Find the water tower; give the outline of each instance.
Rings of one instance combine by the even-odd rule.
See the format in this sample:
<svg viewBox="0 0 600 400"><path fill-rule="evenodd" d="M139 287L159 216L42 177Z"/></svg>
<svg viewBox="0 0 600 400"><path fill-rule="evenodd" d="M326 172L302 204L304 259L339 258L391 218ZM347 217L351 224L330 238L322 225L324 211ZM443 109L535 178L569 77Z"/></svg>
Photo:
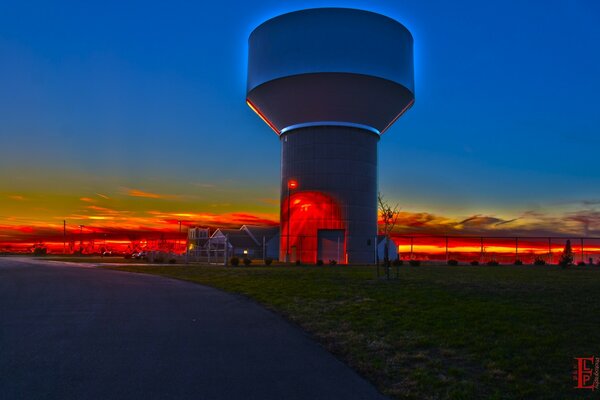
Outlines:
<svg viewBox="0 0 600 400"><path fill-rule="evenodd" d="M375 259L377 227L377 145L381 136L414 102L413 37L401 23L382 15L362 10L338 8L320 8L297 11L275 17L258 26L249 37L247 104L278 134L281 144L281 231L280 260L310 262L335 260L339 263L373 263Z"/></svg>

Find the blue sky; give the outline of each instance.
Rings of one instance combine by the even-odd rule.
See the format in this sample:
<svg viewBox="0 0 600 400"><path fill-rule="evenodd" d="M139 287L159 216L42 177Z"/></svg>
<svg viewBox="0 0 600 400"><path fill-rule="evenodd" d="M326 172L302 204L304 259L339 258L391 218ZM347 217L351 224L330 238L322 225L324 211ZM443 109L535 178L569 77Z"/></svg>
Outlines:
<svg viewBox="0 0 600 400"><path fill-rule="evenodd" d="M279 174L279 145L277 137L245 104L245 71L248 34L261 22L280 13L309 7L334 6L362 8L386 14L405 24L414 33L416 61L416 104L380 140L380 190L406 210L452 215L500 215L507 218L535 209L554 214L581 209L596 211L595 201L600 199L600 73L600 4L591 1L512 1L387 1L123 2L1 2L0 7L0 189L7 196L38 188L55 196L128 188L185 195L211 188L210 202L227 203L230 196L252 202L259 198L277 198ZM276 210L276 204L268 204L259 211Z"/></svg>

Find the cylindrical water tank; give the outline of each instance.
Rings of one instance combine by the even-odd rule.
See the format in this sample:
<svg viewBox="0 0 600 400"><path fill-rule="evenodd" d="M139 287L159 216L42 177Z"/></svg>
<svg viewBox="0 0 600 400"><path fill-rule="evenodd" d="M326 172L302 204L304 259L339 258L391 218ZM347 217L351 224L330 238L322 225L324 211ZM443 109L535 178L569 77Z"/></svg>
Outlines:
<svg viewBox="0 0 600 400"><path fill-rule="evenodd" d="M282 146L281 217L280 259L290 261L299 260L307 262L334 260L343 263L372 263L375 258L377 226L377 145L379 138L414 102L413 43L412 35L401 23L382 15L362 10L336 8L324 8L296 11L270 19L255 29L249 39L247 103L280 137Z"/></svg>

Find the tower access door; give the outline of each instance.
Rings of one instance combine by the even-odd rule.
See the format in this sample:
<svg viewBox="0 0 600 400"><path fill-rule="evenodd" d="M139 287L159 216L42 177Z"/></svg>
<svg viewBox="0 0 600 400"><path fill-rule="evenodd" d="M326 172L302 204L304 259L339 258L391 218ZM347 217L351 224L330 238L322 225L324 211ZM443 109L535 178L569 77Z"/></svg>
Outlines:
<svg viewBox="0 0 600 400"><path fill-rule="evenodd" d="M335 260L338 264L345 262L345 247L344 249L345 241L345 230L321 229L318 232L318 248L317 259L327 263L331 260Z"/></svg>

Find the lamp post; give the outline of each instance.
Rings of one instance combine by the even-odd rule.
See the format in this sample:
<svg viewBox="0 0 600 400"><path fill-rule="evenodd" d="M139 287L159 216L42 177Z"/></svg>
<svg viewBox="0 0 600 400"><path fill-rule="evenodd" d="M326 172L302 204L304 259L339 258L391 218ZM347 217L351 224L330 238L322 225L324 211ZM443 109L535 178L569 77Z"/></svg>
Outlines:
<svg viewBox="0 0 600 400"><path fill-rule="evenodd" d="M180 247L180 240L182 228L182 221L180 220L178 220L179 228L179 234L177 238L176 251L176 252L179 251Z"/></svg>
<svg viewBox="0 0 600 400"><path fill-rule="evenodd" d="M287 233L286 248L286 252L285 263L289 262L290 250L290 229L291 213L290 215L291 207L291 200L290 196L291 194L291 190L295 190L298 186L298 182L294 179L289 179L287 186L287 201L288 205L287 214L288 218L287 219Z"/></svg>
<svg viewBox="0 0 600 400"><path fill-rule="evenodd" d="M79 225L80 231L80 253L83 254L83 231L84 225Z"/></svg>
<svg viewBox="0 0 600 400"><path fill-rule="evenodd" d="M66 220L63 220L63 255L66 254Z"/></svg>

